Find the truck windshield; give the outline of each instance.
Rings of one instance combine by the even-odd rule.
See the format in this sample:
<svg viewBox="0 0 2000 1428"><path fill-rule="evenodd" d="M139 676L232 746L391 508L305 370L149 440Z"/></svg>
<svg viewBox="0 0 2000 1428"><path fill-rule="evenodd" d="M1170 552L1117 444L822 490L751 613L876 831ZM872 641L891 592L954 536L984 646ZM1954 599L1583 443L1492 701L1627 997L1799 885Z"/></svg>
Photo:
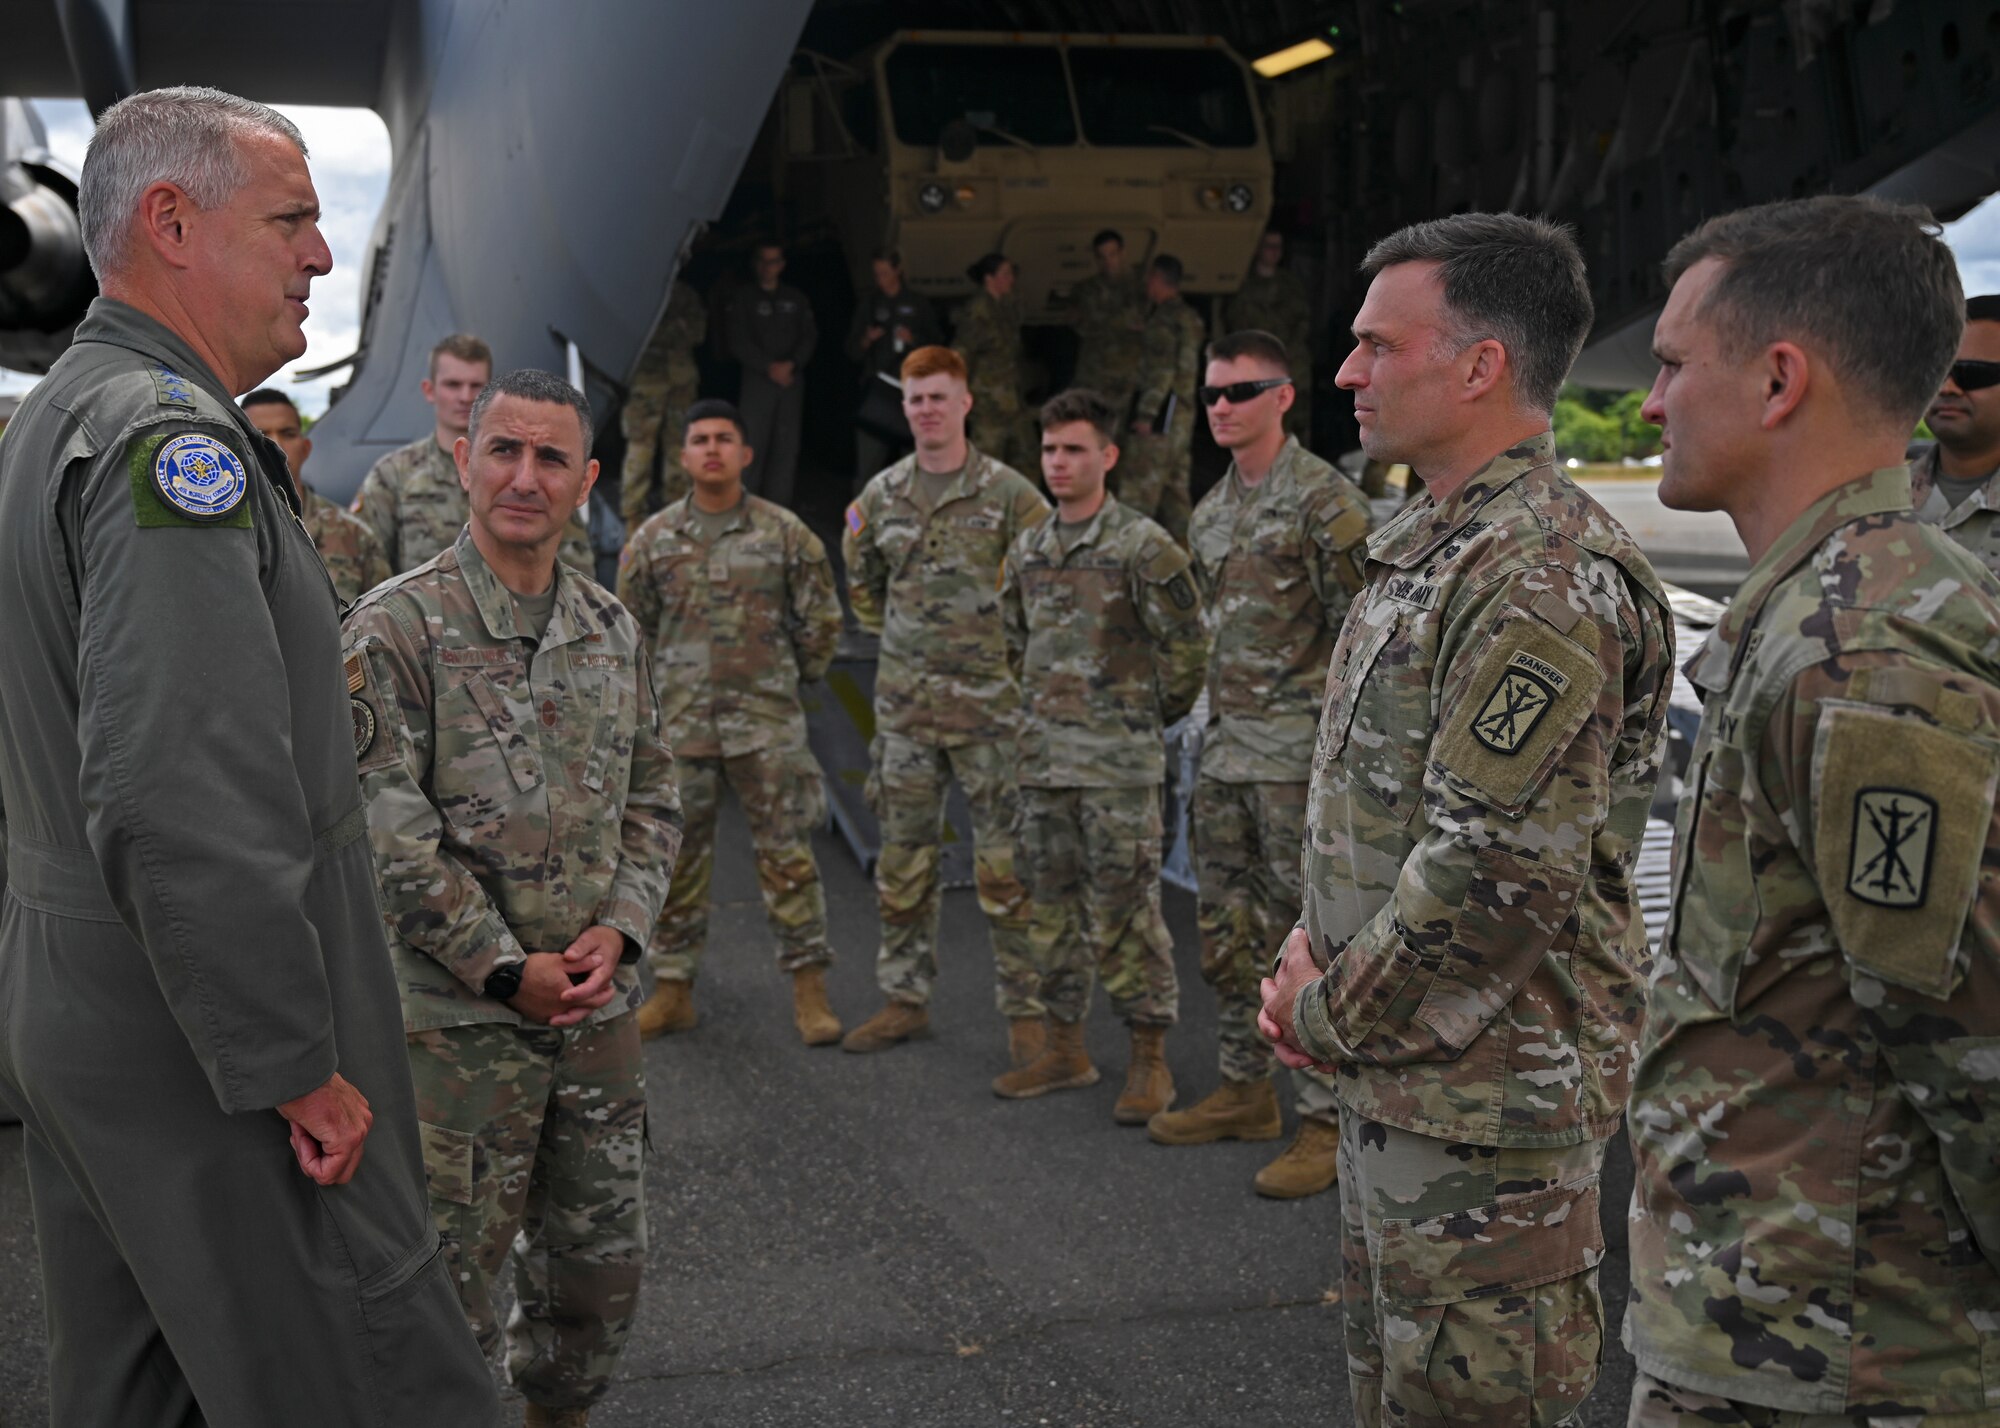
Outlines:
<svg viewBox="0 0 2000 1428"><path fill-rule="evenodd" d="M1257 132L1244 71L1224 53L1199 49L1077 46L1068 50L1086 141L1098 146L1153 147L1186 146L1184 135L1217 148L1247 148L1257 144Z"/></svg>
<svg viewBox="0 0 2000 1428"><path fill-rule="evenodd" d="M1001 132L1037 146L1075 144L1076 128L1058 50L1048 46L980 46L913 43L899 46L885 60L889 104L898 140L912 146L934 146L946 124L962 120L975 126L981 146L1009 144Z"/></svg>

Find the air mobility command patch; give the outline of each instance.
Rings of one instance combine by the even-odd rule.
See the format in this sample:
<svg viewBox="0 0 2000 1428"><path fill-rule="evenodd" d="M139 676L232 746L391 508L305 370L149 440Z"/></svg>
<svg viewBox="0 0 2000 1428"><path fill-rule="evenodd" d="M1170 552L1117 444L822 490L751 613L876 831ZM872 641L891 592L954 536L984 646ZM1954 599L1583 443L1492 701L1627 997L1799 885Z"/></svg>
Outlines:
<svg viewBox="0 0 2000 1428"><path fill-rule="evenodd" d="M1855 966L1884 981L1935 997L1948 996L1958 978L1954 956L1975 896L2000 776L2000 748L1952 728L1869 704L1825 700L1815 734L1813 763L1814 869L1841 950Z"/></svg>
<svg viewBox="0 0 2000 1428"><path fill-rule="evenodd" d="M1505 813L1521 813L1544 784L1562 750L1572 742L1594 708L1604 677L1593 655L1542 618L1510 606L1504 613L1452 706L1445 712L1443 732L1434 749L1437 760L1459 785L1483 797Z"/></svg>
<svg viewBox="0 0 2000 1428"><path fill-rule="evenodd" d="M210 526L249 528L252 524L250 505L245 502L249 477L244 461L224 442L206 433L193 432L142 438L131 445L128 462L130 484L137 525L141 527Z"/></svg>
<svg viewBox="0 0 2000 1428"><path fill-rule="evenodd" d="M368 684L363 656L358 651L349 653L345 658L344 668L350 700L356 760L365 756L374 743L378 728L376 716L369 704L360 696Z"/></svg>

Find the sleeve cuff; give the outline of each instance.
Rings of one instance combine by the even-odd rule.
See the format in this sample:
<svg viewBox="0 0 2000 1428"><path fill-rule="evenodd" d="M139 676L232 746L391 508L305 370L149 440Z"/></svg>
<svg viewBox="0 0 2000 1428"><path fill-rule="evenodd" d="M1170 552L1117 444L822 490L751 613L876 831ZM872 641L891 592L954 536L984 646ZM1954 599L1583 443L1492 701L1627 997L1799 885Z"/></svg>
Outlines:
<svg viewBox="0 0 2000 1428"><path fill-rule="evenodd" d="M476 995L484 996L484 985L495 969L503 964L525 962L526 951L503 921L497 917L490 917L483 926L491 935L482 939L480 952L476 955L448 965L448 970Z"/></svg>
<svg viewBox="0 0 2000 1428"><path fill-rule="evenodd" d="M1342 1059L1330 1039L1331 1028L1326 1006L1326 992L1324 978L1308 984L1298 995L1293 1010L1293 1036L1298 1047L1317 1062L1332 1063Z"/></svg>

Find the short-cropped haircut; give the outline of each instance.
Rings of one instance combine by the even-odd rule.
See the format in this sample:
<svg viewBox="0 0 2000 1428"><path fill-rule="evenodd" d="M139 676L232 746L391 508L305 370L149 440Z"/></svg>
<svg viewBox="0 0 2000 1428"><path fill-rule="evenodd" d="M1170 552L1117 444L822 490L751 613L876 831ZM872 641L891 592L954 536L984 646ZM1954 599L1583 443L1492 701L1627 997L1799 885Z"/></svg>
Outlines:
<svg viewBox="0 0 2000 1428"><path fill-rule="evenodd" d="M580 460L587 459L594 436L594 417L586 396L562 377L543 370L530 368L515 370L494 378L483 389L471 408L468 433L474 446L482 419L498 398L510 396L530 401L569 406L579 417L584 449L577 454Z"/></svg>
<svg viewBox="0 0 2000 1428"><path fill-rule="evenodd" d="M437 375L439 357L448 355L462 362L485 365L490 375L493 368L493 355L490 347L482 338L466 333L452 333L436 342L428 355L427 376L434 381Z"/></svg>
<svg viewBox="0 0 2000 1428"><path fill-rule="evenodd" d="M1825 195L1749 207L1711 218L1681 239L1668 254L1664 272L1670 285L1703 260L1715 259L1722 267L1697 316L1711 324L1729 358L1737 361L1778 341L1794 341L1818 351L1853 398L1872 407L1885 426L1912 428L1934 398L1961 339L1967 309L1955 261L1929 209L1862 196Z"/></svg>
<svg viewBox="0 0 2000 1428"><path fill-rule="evenodd" d="M1283 342L1273 334L1259 329L1245 329L1221 336L1209 344L1206 361L1217 362L1246 358L1259 360L1275 367L1280 374L1290 375L1289 354Z"/></svg>
<svg viewBox="0 0 2000 1428"><path fill-rule="evenodd" d="M1043 404L1039 413L1040 427L1044 432L1076 422L1085 422L1091 425L1105 444L1115 440L1118 422L1117 412L1104 396L1090 388L1070 388L1056 395Z"/></svg>
<svg viewBox="0 0 2000 1428"><path fill-rule="evenodd" d="M1488 338L1500 342L1513 370L1516 399L1525 409L1549 414L1592 326L1594 311L1583 259L1569 227L1512 213L1466 213L1413 224L1375 243L1363 260L1362 271L1371 278L1390 266L1414 262L1438 263L1451 344L1456 351Z"/></svg>
<svg viewBox="0 0 2000 1428"><path fill-rule="evenodd" d="M940 345L929 345L917 348L905 357L900 370L900 376L904 382L944 374L964 384L969 380L968 368L962 356L954 349Z"/></svg>
<svg viewBox="0 0 2000 1428"><path fill-rule="evenodd" d="M697 422L705 420L727 420L735 426L739 439L747 441L747 427L737 407L726 399L710 397L700 399L690 404L683 413L683 441Z"/></svg>

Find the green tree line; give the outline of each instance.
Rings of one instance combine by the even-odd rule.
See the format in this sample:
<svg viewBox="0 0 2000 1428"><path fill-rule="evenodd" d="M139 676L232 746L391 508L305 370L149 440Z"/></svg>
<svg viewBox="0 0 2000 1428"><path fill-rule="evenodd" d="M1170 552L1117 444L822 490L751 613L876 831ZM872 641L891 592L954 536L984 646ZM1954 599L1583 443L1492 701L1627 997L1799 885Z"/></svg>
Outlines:
<svg viewBox="0 0 2000 1428"><path fill-rule="evenodd" d="M1641 391L1613 392L1566 386L1552 413L1552 427L1559 456L1592 464L1613 464L1628 458L1639 459L1659 453L1659 429L1641 418L1638 412L1647 394Z"/></svg>

